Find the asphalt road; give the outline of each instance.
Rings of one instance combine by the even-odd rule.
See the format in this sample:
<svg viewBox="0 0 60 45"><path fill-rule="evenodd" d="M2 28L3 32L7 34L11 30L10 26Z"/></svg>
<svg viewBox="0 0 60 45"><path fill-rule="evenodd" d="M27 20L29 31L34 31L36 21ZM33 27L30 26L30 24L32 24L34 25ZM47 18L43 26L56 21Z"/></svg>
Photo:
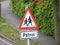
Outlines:
<svg viewBox="0 0 60 45"><path fill-rule="evenodd" d="M14 44L10 44L12 43L2 38L0 38L0 45L12 45Z"/></svg>
<svg viewBox="0 0 60 45"><path fill-rule="evenodd" d="M9 0L2 2L2 7L1 5L2 9L1 7L2 12L1 10L2 17L14 27L15 27L17 30L20 22L20 19L13 13L9 5ZM55 41L54 38L53 38L49 36L47 36L43 34L39 31L39 39L35 41L39 41L41 44L42 45L55 45Z"/></svg>
<svg viewBox="0 0 60 45"><path fill-rule="evenodd" d="M6 43L0 40L0 45L8 45Z"/></svg>

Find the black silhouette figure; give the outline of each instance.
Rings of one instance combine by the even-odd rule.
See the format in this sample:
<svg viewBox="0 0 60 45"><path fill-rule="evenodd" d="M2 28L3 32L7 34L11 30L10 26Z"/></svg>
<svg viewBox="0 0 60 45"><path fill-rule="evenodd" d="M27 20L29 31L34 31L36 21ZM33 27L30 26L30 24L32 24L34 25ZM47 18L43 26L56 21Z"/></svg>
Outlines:
<svg viewBox="0 0 60 45"><path fill-rule="evenodd" d="M32 21L30 17L29 15L28 23L27 27L30 23L32 26Z"/></svg>
<svg viewBox="0 0 60 45"><path fill-rule="evenodd" d="M24 22L24 26L26 24L28 27L27 21L28 23L27 19L27 17Z"/></svg>

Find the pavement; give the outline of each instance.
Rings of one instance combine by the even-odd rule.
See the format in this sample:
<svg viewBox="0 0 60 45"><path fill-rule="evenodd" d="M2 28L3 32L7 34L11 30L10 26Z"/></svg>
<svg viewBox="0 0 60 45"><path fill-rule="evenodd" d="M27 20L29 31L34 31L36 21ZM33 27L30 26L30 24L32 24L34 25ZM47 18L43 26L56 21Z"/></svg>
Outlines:
<svg viewBox="0 0 60 45"><path fill-rule="evenodd" d="M9 1L11 0L7 0L3 2L0 3L2 4L1 7L1 14L4 19L14 27L15 27L17 30L20 22L20 18L16 16L12 10L9 5ZM35 41L39 41L41 44L42 45L55 45L55 39L53 37L44 35L44 34L39 31L39 36L38 40Z"/></svg>
<svg viewBox="0 0 60 45"><path fill-rule="evenodd" d="M3 2L1 2L1 14L4 19L6 19L6 21L10 23L13 27L18 28L18 27L20 20L14 13L10 7L9 4L9 2L11 1L7 0Z"/></svg>

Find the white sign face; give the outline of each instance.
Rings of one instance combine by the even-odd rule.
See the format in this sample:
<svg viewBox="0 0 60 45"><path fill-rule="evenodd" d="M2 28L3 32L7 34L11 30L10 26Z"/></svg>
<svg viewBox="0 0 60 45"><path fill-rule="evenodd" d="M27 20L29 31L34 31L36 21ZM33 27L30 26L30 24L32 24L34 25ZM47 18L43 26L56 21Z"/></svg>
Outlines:
<svg viewBox="0 0 60 45"><path fill-rule="evenodd" d="M20 30L26 30L37 29L38 27L38 26L31 12L29 8L27 8L24 14L24 16L21 21L19 27Z"/></svg>
<svg viewBox="0 0 60 45"><path fill-rule="evenodd" d="M30 15L29 10L26 14L26 15L23 22L22 27L35 27L36 26L31 16Z"/></svg>
<svg viewBox="0 0 60 45"><path fill-rule="evenodd" d="M20 34L20 38L23 39L37 39L38 38L38 34L37 30L33 31L21 31Z"/></svg>

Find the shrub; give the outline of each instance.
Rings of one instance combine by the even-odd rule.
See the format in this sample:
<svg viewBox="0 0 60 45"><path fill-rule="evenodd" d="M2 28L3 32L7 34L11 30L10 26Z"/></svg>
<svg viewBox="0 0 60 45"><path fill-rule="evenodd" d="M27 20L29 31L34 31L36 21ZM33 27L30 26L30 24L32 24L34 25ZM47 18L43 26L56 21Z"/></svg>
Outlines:
<svg viewBox="0 0 60 45"><path fill-rule="evenodd" d="M25 9L25 5L28 5L32 12L34 17L35 17L35 19L39 26L38 30L40 30L46 34L49 35L54 35L54 21L53 8L53 0L50 0L46 1L42 0L40 4L42 5L38 6L35 4L36 2L28 0L11 0L10 2L10 6L11 6L13 11L14 11L21 19L24 14Z"/></svg>

